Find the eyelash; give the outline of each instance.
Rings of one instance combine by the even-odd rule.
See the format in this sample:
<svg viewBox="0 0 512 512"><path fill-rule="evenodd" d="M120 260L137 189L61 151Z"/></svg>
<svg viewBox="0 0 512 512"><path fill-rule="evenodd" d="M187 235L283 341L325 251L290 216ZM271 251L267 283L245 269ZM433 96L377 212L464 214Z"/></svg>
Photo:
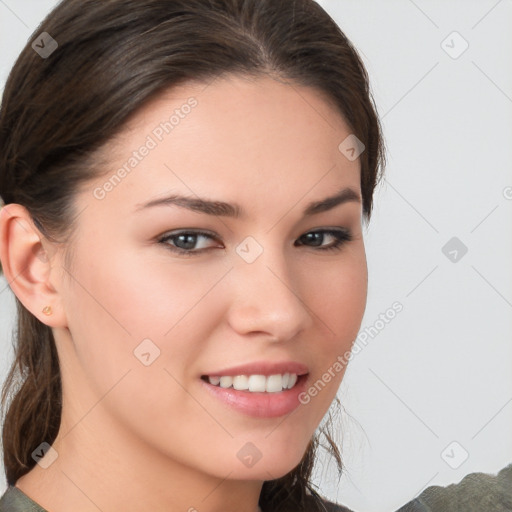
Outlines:
<svg viewBox="0 0 512 512"><path fill-rule="evenodd" d="M172 240L184 235L203 236L212 239L217 239L211 233L200 231L183 231L173 234L167 234L157 240L160 243L165 245L167 249L168 249L175 253L186 256L194 256L215 248L208 248L197 250L187 250L176 247L169 244L168 241ZM330 235L334 237L335 241L332 245L325 247L319 246L321 247L309 246L319 251L339 251L348 242L352 241L353 237L349 229L324 229L305 233L303 236L310 234L317 234L317 233Z"/></svg>

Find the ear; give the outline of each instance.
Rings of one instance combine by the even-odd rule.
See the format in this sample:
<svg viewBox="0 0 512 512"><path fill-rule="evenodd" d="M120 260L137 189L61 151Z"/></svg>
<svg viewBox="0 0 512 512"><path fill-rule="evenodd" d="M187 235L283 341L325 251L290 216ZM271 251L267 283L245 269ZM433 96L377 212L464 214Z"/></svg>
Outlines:
<svg viewBox="0 0 512 512"><path fill-rule="evenodd" d="M51 327L60 327L68 325L61 304L61 298L51 280L57 280L59 268L53 267L48 252L52 247L50 242L46 240L35 225L27 209L21 205L12 203L1 207L0 212L0 259L5 277L12 291L24 306L28 310L43 323ZM51 306L52 315L44 315L43 310L46 306Z"/></svg>

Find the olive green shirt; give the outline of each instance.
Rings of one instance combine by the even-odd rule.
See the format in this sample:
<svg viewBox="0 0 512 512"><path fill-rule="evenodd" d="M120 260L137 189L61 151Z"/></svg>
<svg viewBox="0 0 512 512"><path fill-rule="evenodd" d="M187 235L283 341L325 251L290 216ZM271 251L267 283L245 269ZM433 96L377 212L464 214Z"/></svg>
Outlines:
<svg viewBox="0 0 512 512"><path fill-rule="evenodd" d="M0 512L48 512L31 499L19 489L14 486L9 486L5 493L0 499Z"/></svg>
<svg viewBox="0 0 512 512"><path fill-rule="evenodd" d="M43 508L31 499L19 489L17 487L10 485L0 500L0 512L49 512ZM324 505L326 509L326 512L352 512L352 511L340 505L324 500Z"/></svg>
<svg viewBox="0 0 512 512"><path fill-rule="evenodd" d="M512 463L495 475L491 475L483 473L472 473L463 478L459 483L446 486L430 486L417 497L400 508L397 512L512 512ZM0 499L0 512L49 512L36 503L16 487L11 485ZM352 512L348 508L323 500L327 512Z"/></svg>
<svg viewBox="0 0 512 512"><path fill-rule="evenodd" d="M449 485L445 487L439 486L430 486L417 497L395 512L512 512L512 463L495 475L487 474L481 472L468 474L458 483Z"/></svg>

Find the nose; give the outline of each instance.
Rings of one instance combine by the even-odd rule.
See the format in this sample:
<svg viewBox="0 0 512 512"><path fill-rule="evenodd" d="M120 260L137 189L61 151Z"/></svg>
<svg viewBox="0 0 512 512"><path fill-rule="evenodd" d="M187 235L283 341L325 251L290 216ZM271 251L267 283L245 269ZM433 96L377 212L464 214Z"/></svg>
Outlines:
<svg viewBox="0 0 512 512"><path fill-rule="evenodd" d="M283 251L266 249L250 264L242 258L235 262L235 268L230 272L229 287L231 300L228 315L230 326L241 335L256 334L264 335L275 341L284 341L294 338L302 331L308 328L313 321L314 313L311 305L307 303L307 298L303 297L307 284L299 279L299 275L308 275L303 272L294 272Z"/></svg>

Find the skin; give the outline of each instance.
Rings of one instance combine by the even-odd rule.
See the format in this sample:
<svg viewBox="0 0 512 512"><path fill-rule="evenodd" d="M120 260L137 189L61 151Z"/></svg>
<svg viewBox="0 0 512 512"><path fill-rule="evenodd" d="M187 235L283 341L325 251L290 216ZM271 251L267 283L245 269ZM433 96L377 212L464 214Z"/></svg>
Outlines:
<svg viewBox="0 0 512 512"><path fill-rule="evenodd" d="M23 206L10 203L0 211L0 255L10 287L29 311L52 328L60 358L63 386L63 413L60 431L53 445L59 456L46 470L37 465L15 485L51 512L177 511L224 512L228 510L256 512L263 481L284 476L299 463L314 432L334 398L345 370L337 372L321 392L287 417L251 418L210 397L199 377L214 370L258 360L305 362L313 384L350 347L358 332L366 304L367 268L362 232L362 203L353 200L311 217L303 217L304 206L349 186L360 195L360 160L349 161L337 147L351 132L337 110L315 89L285 83L268 77L253 79L229 75L208 85L188 82L151 101L130 120L122 134L106 146L110 172L85 186L74 198L79 217L72 244L53 245L37 230ZM199 103L102 201L92 194L142 145L154 128L193 96ZM237 203L247 212L244 219L211 216L173 206L161 206L134 213L137 205L173 192ZM171 240L160 244L156 237L184 228L210 230L217 239L199 238L192 250L209 247L215 248L189 258L170 251ZM336 251L319 251L316 245L329 246L335 242L330 234L297 246L294 242L308 232L330 227L349 228L353 238ZM237 254L236 247L249 235L263 248L263 253L250 265ZM147 367L132 353L146 337L160 349L160 356ZM263 454L255 465L247 468L235 454L249 441ZM41 312L46 304L54 310L50 317ZM68 250L72 263L64 258Z"/></svg>

